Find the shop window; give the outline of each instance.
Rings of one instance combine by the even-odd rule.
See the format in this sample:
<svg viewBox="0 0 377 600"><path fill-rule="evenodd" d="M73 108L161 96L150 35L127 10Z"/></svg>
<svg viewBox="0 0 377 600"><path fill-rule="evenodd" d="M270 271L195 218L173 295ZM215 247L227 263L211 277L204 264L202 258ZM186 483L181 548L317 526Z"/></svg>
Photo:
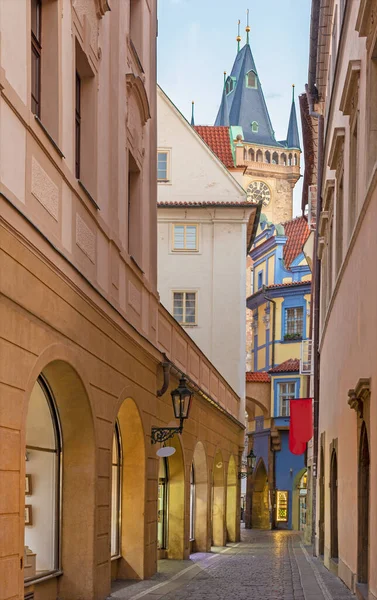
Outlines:
<svg viewBox="0 0 377 600"><path fill-rule="evenodd" d="M170 172L169 174L170 166L170 154L168 150L159 150L158 153L157 174L157 178L158 182L165 182L165 183L170 181Z"/></svg>
<svg viewBox="0 0 377 600"><path fill-rule="evenodd" d="M61 438L58 412L52 395L44 379L39 378L32 391L29 403L26 427L25 474L25 493L24 576L25 580L37 579L59 570L60 500L61 495L60 482Z"/></svg>
<svg viewBox="0 0 377 600"><path fill-rule="evenodd" d="M198 251L198 225L174 224L173 227L173 251Z"/></svg>
<svg viewBox="0 0 377 600"><path fill-rule="evenodd" d="M113 436L112 457L112 495L111 504L112 508L111 517L111 557L114 558L120 556L120 531L121 523L120 519L121 513L121 463L122 451L119 425L116 423Z"/></svg>
<svg viewBox="0 0 377 600"><path fill-rule="evenodd" d="M158 495L158 519L157 517L158 525L158 548L159 550L167 548L167 526L168 504L168 462L166 458L160 458L159 463L159 472Z"/></svg>
<svg viewBox="0 0 377 600"><path fill-rule="evenodd" d="M256 89L257 87L257 77L254 71L252 71L252 70L248 72L246 76L246 84L248 88L252 88Z"/></svg>
<svg viewBox="0 0 377 600"><path fill-rule="evenodd" d="M173 314L175 319L182 325L193 325L197 324L197 292L173 292Z"/></svg>
<svg viewBox="0 0 377 600"><path fill-rule="evenodd" d="M296 307L292 308L285 309L285 332L284 339L301 339L303 336L303 307Z"/></svg>
<svg viewBox="0 0 377 600"><path fill-rule="evenodd" d="M296 389L295 391L296 386L295 382L289 382L287 383L278 383L278 394L279 412L279 416L286 417L290 417L290 400L295 398Z"/></svg>
<svg viewBox="0 0 377 600"><path fill-rule="evenodd" d="M190 473L190 541L195 540L195 475L194 466L192 463Z"/></svg>

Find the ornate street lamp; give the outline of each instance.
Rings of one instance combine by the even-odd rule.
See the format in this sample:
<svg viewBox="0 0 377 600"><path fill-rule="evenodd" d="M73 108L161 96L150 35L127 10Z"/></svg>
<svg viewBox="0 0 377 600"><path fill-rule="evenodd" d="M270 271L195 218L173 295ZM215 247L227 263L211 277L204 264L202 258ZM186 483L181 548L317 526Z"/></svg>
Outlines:
<svg viewBox="0 0 377 600"><path fill-rule="evenodd" d="M183 429L183 421L188 418L190 410L193 393L186 385L186 381L185 377L181 377L178 387L171 392L172 401L175 418L179 420L181 426L177 427L152 427L151 434L151 439L152 445L159 442L162 443L171 438L177 433L182 433Z"/></svg>
<svg viewBox="0 0 377 600"><path fill-rule="evenodd" d="M238 473L238 478L240 479L248 477L249 475L251 476L253 472L256 465L256 461L257 457L254 454L252 448L250 452L246 457L247 459L246 463L247 467L247 471L242 471Z"/></svg>

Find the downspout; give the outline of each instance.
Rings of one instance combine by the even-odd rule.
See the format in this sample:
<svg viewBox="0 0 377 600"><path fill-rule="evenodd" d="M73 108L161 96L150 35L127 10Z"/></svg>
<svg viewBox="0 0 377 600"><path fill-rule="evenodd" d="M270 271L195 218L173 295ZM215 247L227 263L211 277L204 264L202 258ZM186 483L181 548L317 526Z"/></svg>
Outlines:
<svg viewBox="0 0 377 600"><path fill-rule="evenodd" d="M315 555L317 484L318 442L319 408L319 373L320 365L319 342L320 316L320 286L321 282L320 261L318 257L318 241L319 235L318 228L322 205L322 197L321 193L323 173L324 150L323 146L324 136L324 116L314 110L314 101L318 99L318 92L315 85L316 81L319 25L321 0L312 0L309 59L308 80L306 91L310 116L318 120L317 192L316 219L316 225L314 247L314 309L312 313L313 325L313 355L314 359L313 406L314 419L313 434L313 455L312 478L312 537L313 551Z"/></svg>
<svg viewBox="0 0 377 600"><path fill-rule="evenodd" d="M272 506L271 523L271 528L272 530L276 529L275 513L276 507L276 452L270 450L272 457L272 478L271 487L272 495L271 502ZM275 367L275 350L276 328L276 301L271 299L265 292L265 286L263 286L263 295L265 299L273 305L273 312L272 335L272 340L271 363L271 368Z"/></svg>

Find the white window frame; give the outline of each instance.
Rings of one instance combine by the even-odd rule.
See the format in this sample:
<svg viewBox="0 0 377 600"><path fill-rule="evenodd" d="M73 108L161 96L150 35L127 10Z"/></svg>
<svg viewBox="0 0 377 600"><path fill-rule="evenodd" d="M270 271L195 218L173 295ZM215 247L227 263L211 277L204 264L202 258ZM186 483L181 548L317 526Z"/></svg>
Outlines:
<svg viewBox="0 0 377 600"><path fill-rule="evenodd" d="M300 335L302 339L304 335L304 306L292 306L285 309L284 335ZM294 317L292 321L294 325L294 329L297 330L290 333L288 330L289 311L294 311ZM297 311L302 310L302 317L301 321L302 325L302 329L301 332L297 331L298 327L299 317L298 319Z"/></svg>
<svg viewBox="0 0 377 600"><path fill-rule="evenodd" d="M296 398L296 381L291 381L283 382L281 381L277 383L278 397L279 416L284 417L290 417L290 405L289 401ZM294 390L293 391L293 396L292 393L287 391L283 393L281 390L282 386L293 386ZM283 402L287 403L285 407L285 414L283 414Z"/></svg>
<svg viewBox="0 0 377 600"><path fill-rule="evenodd" d="M158 148L157 151L157 182L160 184L167 184L171 183L171 150L167 148ZM167 155L166 177L166 178L163 179L159 179L158 174L158 162L159 154L163 153Z"/></svg>
<svg viewBox="0 0 377 600"><path fill-rule="evenodd" d="M197 290L185 290L180 289L172 291L172 315L176 318L174 315L174 300L175 294L183 294L183 318L182 323L176 319L179 324L186 327L197 326L198 322L198 294ZM195 294L195 322L186 322L186 294Z"/></svg>
<svg viewBox="0 0 377 600"><path fill-rule="evenodd" d="M172 252L177 253L195 253L199 251L199 225L196 223L184 223L178 222L176 223L172 223L172 243L171 248ZM186 231L187 227L195 227L196 233L195 248L186 248ZM175 227L184 227L184 248L175 248Z"/></svg>

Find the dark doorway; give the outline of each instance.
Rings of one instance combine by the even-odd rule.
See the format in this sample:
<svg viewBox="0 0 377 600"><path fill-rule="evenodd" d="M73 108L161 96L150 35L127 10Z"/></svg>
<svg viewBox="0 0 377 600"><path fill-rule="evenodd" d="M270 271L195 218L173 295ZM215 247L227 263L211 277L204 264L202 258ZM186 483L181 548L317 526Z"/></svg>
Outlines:
<svg viewBox="0 0 377 600"><path fill-rule="evenodd" d="M367 431L364 421L361 430L360 440L359 457L358 482L358 582L368 584L369 540L369 479L370 461Z"/></svg>
<svg viewBox="0 0 377 600"><path fill-rule="evenodd" d="M320 465L319 496L320 494L319 503L320 503L319 510L319 555L324 556L324 515L325 499L324 476L325 472L324 463L324 454L323 449L321 446Z"/></svg>
<svg viewBox="0 0 377 600"><path fill-rule="evenodd" d="M330 475L330 492L331 514L331 539L330 554L332 559L338 559L338 490L338 476L337 459L337 455L335 450L333 450L331 458Z"/></svg>

